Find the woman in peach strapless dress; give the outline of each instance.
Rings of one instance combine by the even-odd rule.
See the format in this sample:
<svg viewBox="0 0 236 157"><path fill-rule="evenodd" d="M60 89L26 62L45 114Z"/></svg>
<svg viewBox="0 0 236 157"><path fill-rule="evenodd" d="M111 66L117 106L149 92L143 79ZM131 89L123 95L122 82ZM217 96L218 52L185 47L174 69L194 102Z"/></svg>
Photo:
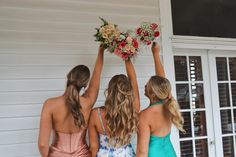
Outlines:
<svg viewBox="0 0 236 157"><path fill-rule="evenodd" d="M54 140L52 144L50 149L50 153L49 157L89 157L91 156L89 150L88 152L88 147L85 141L86 130L74 133L66 133L58 132L54 131Z"/></svg>
<svg viewBox="0 0 236 157"><path fill-rule="evenodd" d="M79 65L75 67L71 70L67 76L67 83L65 93L61 96L49 99L44 103L41 115L40 126L39 139L38 144L40 153L42 157L90 157L91 155L85 140L87 128L87 125L90 113L97 98L99 90L100 79L103 63L103 53L104 51L102 47L99 47L98 54L93 74L87 90L81 96L80 93L82 88L86 88L90 77L90 73L88 67L84 65ZM49 142L51 131L53 131L53 140L50 146Z"/></svg>

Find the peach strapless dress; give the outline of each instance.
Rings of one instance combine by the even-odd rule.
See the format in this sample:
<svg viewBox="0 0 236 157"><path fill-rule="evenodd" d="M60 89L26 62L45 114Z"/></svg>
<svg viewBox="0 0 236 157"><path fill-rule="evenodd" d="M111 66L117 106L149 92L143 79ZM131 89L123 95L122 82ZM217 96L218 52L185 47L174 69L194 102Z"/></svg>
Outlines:
<svg viewBox="0 0 236 157"><path fill-rule="evenodd" d="M86 131L87 130L82 130L82 131L74 133L65 133L54 131L53 143L52 144L50 148L49 156L47 157L91 157L91 155L87 145L85 141Z"/></svg>

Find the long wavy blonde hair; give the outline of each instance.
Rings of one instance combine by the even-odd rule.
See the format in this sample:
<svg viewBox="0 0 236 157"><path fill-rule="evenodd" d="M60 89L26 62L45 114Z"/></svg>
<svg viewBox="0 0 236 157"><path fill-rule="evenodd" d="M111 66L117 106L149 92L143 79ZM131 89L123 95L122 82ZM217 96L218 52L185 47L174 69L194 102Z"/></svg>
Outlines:
<svg viewBox="0 0 236 157"><path fill-rule="evenodd" d="M137 130L137 123L138 119L137 112L135 108L133 91L131 83L128 77L122 74L118 75L113 76L109 83L108 88L106 91L106 96L105 107L106 111L105 118L109 134L109 144L111 144L115 146L119 146L124 145L130 143L132 133L135 133ZM111 140L114 139L115 137L115 143L111 143Z"/></svg>
<svg viewBox="0 0 236 157"><path fill-rule="evenodd" d="M164 108L165 110L165 114L177 128L178 129L183 132L185 132L185 130L183 128L184 120L179 110L179 105L176 100L172 97L171 92L171 85L168 79L160 76L152 76L149 81L147 85L150 90L149 92L154 95L155 95L155 99L157 99L163 101Z"/></svg>
<svg viewBox="0 0 236 157"><path fill-rule="evenodd" d="M65 94L66 104L71 112L72 116L73 116L75 125L79 128L86 128L87 125L83 115L81 111L82 108L79 100L80 92L83 87L85 88L87 85L89 81L90 77L90 72L87 66L83 65L79 65L75 67L68 73L67 78L67 82Z"/></svg>

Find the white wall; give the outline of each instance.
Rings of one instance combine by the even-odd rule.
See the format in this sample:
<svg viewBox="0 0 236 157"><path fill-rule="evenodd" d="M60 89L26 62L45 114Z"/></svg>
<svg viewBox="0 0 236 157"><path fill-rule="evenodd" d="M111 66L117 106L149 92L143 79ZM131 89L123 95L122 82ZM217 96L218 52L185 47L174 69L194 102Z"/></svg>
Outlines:
<svg viewBox="0 0 236 157"><path fill-rule="evenodd" d="M99 16L104 18L119 25L124 29L131 28L135 28L141 21L150 21L159 22L159 17L158 0L118 0L83 0L39 0L0 0L0 157L34 157L39 156L37 145L37 141L40 113L42 104L47 98L59 95L63 93L65 82L65 77L68 71L74 66L78 64L87 64L92 70L96 56L98 43L95 43L93 35L95 32L94 28L100 25ZM145 83L149 77L154 71L151 53L143 52L137 59L135 63L140 86L141 96L143 108L147 104L147 100L143 95L143 88ZM121 60L115 56L107 54L105 58L104 70L102 76L101 90L97 105L103 104L104 100L103 92L107 85L109 78L115 74L125 72Z"/></svg>

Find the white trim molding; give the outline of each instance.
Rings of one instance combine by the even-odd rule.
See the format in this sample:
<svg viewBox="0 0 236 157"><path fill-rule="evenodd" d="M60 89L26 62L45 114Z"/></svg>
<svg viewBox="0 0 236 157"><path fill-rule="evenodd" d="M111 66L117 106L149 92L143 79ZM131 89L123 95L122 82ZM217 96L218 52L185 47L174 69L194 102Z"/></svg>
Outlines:
<svg viewBox="0 0 236 157"><path fill-rule="evenodd" d="M208 37L201 37L189 36L185 36L173 35L175 36L171 37L172 45L173 48L181 48L196 49L215 50L236 50L236 39L230 38L226 38Z"/></svg>

